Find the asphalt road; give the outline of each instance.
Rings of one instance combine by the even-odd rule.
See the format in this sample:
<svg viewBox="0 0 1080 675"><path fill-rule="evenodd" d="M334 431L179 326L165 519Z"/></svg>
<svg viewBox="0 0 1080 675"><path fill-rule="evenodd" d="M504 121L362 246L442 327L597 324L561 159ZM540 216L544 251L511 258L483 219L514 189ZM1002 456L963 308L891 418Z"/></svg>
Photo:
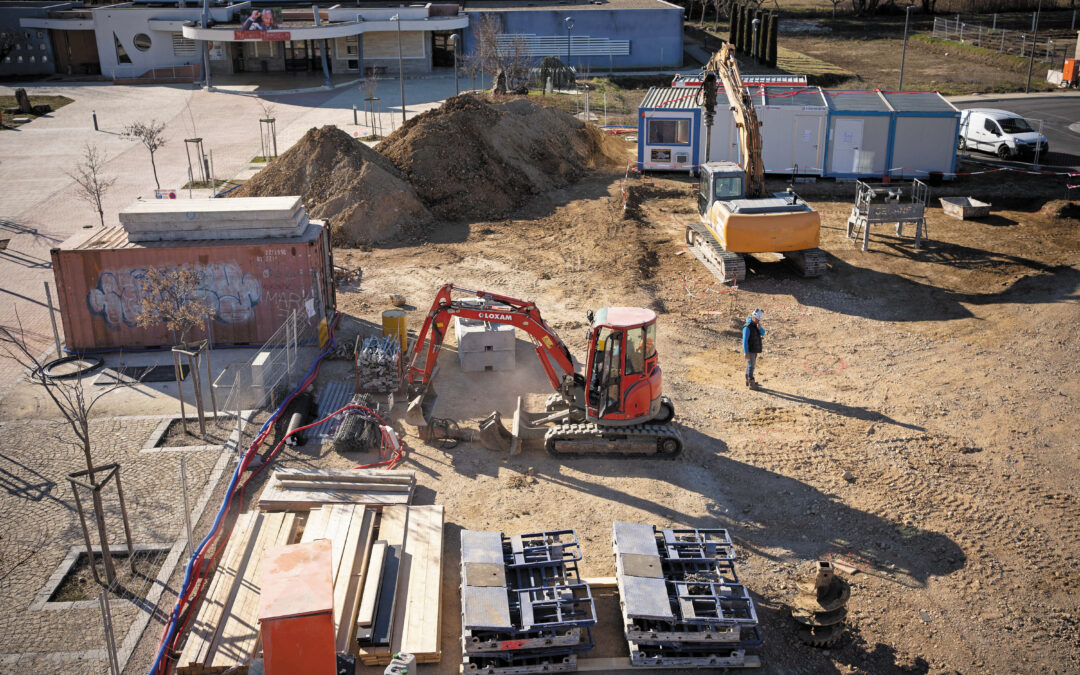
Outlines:
<svg viewBox="0 0 1080 675"><path fill-rule="evenodd" d="M1040 164L1080 168L1080 98L1068 96L1031 96L1027 97L991 98L953 102L957 108L992 108L1014 112L1027 119L1038 129L1037 120L1043 120L1043 134L1047 137L1050 147L1049 157L1040 158ZM998 162L991 154L980 152L967 153L974 159ZM1009 162L1005 164L1015 165L1019 162Z"/></svg>

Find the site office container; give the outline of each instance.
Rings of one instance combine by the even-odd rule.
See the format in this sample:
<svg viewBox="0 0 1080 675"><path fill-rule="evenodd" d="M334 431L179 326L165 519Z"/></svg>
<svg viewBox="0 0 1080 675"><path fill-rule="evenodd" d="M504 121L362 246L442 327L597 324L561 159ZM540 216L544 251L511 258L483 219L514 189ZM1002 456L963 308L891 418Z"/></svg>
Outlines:
<svg viewBox="0 0 1080 675"><path fill-rule="evenodd" d="M202 274L201 296L213 310L212 332L215 345L261 344L268 340L295 309L301 325L314 328L336 308L331 247L327 228L317 221L311 221L301 235L293 237L131 243L121 227L82 231L50 251L67 349L75 351L157 347L174 345L173 337L164 327L142 328L135 324L142 302L144 277L150 268L186 267ZM205 330L194 330L188 339L205 337Z"/></svg>
<svg viewBox="0 0 1080 675"><path fill-rule="evenodd" d="M897 178L925 177L934 173L950 174L955 171L956 149L960 112L936 92L897 92L824 90L825 99L829 107L829 122L827 140L825 175L840 178L884 177Z"/></svg>
<svg viewBox="0 0 1080 675"><path fill-rule="evenodd" d="M638 167L642 170L675 170L692 171L703 161L701 151L704 135L701 107L698 102L700 88L670 87L653 87L646 95L639 107L638 118Z"/></svg>

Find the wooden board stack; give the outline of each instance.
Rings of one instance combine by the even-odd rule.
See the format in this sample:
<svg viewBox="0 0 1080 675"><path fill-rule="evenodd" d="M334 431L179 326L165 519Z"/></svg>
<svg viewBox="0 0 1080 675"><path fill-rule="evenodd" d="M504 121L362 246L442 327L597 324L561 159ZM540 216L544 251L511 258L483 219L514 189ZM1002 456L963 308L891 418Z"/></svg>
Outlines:
<svg viewBox="0 0 1080 675"><path fill-rule="evenodd" d="M379 506L397 504L410 505L415 484L415 472L400 470L362 469L289 469L274 471L259 500L259 508L264 511L300 511L320 507L326 504L343 504Z"/></svg>
<svg viewBox="0 0 1080 675"><path fill-rule="evenodd" d="M249 512L239 516L217 566L178 662L177 672L186 675L221 673L247 661L256 653L258 633L258 603L262 578L261 567L265 549L290 543L294 537L295 515L291 513L259 513Z"/></svg>
<svg viewBox="0 0 1080 675"><path fill-rule="evenodd" d="M336 652L357 655L368 665L389 663L393 653L407 651L415 654L419 662L436 662L441 658L440 637L443 525L443 506L388 505L380 508L363 504L308 504L303 512L249 512L240 515L214 573L176 666L179 675L203 675L230 672L245 675L249 659L261 655L257 604L261 593L263 554L273 546L327 539L332 541L332 569ZM366 647L358 647L358 639L366 640Z"/></svg>
<svg viewBox="0 0 1080 675"><path fill-rule="evenodd" d="M419 663L434 663L441 659L440 639L441 627L441 583L442 579L444 510L442 506L414 506L392 505L383 508L376 540L372 548L371 559L356 621L356 633L359 644L358 656L365 666L389 665L393 653L405 652L413 654Z"/></svg>

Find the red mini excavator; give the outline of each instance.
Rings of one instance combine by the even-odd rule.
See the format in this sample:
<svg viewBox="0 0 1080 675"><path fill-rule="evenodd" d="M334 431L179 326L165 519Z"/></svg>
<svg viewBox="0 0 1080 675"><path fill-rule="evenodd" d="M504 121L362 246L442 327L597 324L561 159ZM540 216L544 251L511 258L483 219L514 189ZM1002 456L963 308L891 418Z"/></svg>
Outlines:
<svg viewBox="0 0 1080 675"><path fill-rule="evenodd" d="M405 421L420 428L429 428L436 395L432 384L438 354L453 317L510 325L528 334L555 393L548 398L545 412L526 412L519 396L511 433L504 428L498 411L482 422L479 440L488 447L518 453L522 441L543 438L547 451L556 456L606 455L672 457L680 453L683 445L680 429L670 424L675 415L672 402L661 393L661 375L656 348L656 313L646 308L608 307L589 313L588 352L584 371L580 373L566 345L543 319L538 308L532 303L484 291L475 291L448 284L440 288L409 355L407 377L409 406ZM453 294L472 296L469 300L454 299ZM481 307L471 298L481 298Z"/></svg>

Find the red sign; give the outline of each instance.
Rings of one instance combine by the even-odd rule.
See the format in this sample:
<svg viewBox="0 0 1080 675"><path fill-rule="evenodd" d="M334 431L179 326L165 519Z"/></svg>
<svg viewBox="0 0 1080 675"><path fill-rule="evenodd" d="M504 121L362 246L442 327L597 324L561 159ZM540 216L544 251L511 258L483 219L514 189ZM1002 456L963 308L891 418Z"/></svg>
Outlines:
<svg viewBox="0 0 1080 675"><path fill-rule="evenodd" d="M291 40L291 33L287 31L246 30L234 30L234 41L241 41L255 40L262 41L287 41Z"/></svg>

